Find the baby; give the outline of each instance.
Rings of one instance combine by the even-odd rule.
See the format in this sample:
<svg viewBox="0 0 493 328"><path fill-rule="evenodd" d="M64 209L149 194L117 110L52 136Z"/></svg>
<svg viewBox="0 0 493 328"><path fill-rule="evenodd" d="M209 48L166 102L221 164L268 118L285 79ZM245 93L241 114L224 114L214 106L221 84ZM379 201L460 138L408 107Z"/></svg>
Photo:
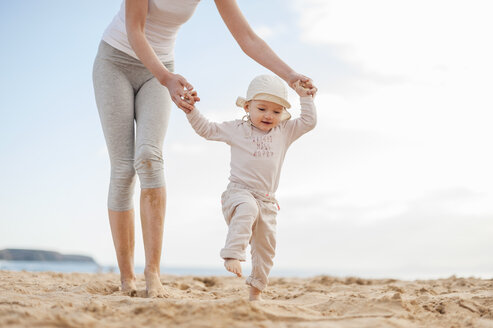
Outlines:
<svg viewBox="0 0 493 328"><path fill-rule="evenodd" d="M276 76L262 75L253 79L248 88L246 98L239 97L236 104L245 110L246 114L242 120L236 120L219 123L210 122L195 108L187 114L187 118L197 134L209 140L226 142L231 148L231 161L230 182L221 197L223 213L229 228L224 248L220 252L226 269L240 277L242 276L241 262L246 260L245 252L249 242L251 246L252 271L246 282L250 287L250 300L261 300L260 294L268 284L268 276L272 267L276 243L276 215L279 208L275 195L278 186L281 169L286 152L291 143L316 126L316 112L312 95L314 91L308 90L300 80L295 83L295 89L300 97L301 113L299 118L290 120L291 116L287 110L291 107L287 99L287 89L283 81ZM193 103L194 95L185 95L184 99Z"/></svg>

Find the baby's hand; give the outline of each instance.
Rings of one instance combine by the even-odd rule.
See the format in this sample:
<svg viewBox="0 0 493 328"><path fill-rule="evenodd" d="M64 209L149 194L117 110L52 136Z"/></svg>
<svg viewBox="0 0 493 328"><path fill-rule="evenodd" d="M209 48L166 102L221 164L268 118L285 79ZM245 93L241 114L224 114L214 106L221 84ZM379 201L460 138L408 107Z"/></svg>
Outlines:
<svg viewBox="0 0 493 328"><path fill-rule="evenodd" d="M185 92L182 98L185 101L191 105L194 106L195 102L200 101L200 99L197 95L197 93L195 90L189 91L190 90L185 90ZM187 111L184 110L184 112L188 114L189 112L190 114L191 110Z"/></svg>
<svg viewBox="0 0 493 328"><path fill-rule="evenodd" d="M310 89L305 82L300 81L302 80L297 80L293 85L294 89L296 92L300 97L305 97L311 95L310 90Z"/></svg>

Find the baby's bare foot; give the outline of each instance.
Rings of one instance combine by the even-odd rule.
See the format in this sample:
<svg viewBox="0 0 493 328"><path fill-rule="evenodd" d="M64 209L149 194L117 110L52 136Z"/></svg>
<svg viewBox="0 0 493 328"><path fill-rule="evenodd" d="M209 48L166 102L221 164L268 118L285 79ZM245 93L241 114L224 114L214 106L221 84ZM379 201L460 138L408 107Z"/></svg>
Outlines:
<svg viewBox="0 0 493 328"><path fill-rule="evenodd" d="M225 259L224 265L227 270L228 271L233 273L240 277L242 276L242 271L240 261L236 259Z"/></svg>
<svg viewBox="0 0 493 328"><path fill-rule="evenodd" d="M250 287L250 291L249 300L252 301L261 301L262 299L261 295L261 291L258 289L252 286Z"/></svg>
<svg viewBox="0 0 493 328"><path fill-rule="evenodd" d="M122 279L121 284L121 291L126 295L133 297L137 295L137 290L135 282L135 277L131 279Z"/></svg>
<svg viewBox="0 0 493 328"><path fill-rule="evenodd" d="M170 296L162 285L160 279L159 274L154 272L150 273L149 272L145 272L146 286L146 296L149 298L164 298Z"/></svg>

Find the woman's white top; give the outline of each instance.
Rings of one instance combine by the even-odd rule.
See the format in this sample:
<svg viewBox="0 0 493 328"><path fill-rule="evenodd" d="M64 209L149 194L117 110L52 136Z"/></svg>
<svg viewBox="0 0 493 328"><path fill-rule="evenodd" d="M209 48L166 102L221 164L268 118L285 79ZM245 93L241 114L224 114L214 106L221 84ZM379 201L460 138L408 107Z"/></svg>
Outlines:
<svg viewBox="0 0 493 328"><path fill-rule="evenodd" d="M174 58L174 47L177 33L181 25L185 23L193 14L200 0L148 0L148 12L145 25L145 35L148 41L160 60L164 62L172 61ZM125 0L123 0L119 11L105 31L102 38L107 43L117 49L126 53L134 58L138 58L129 43L126 30L125 21Z"/></svg>

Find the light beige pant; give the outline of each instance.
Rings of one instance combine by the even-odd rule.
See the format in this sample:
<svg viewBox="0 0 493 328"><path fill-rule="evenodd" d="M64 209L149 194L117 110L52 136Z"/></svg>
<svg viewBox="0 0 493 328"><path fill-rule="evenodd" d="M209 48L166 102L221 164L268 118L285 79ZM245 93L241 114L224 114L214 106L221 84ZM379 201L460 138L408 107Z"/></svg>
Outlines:
<svg viewBox="0 0 493 328"><path fill-rule="evenodd" d="M246 283L260 290L264 289L268 282L268 276L272 267L275 254L276 240L275 236L276 230L276 218L278 207L277 202L273 196L252 191L243 186L238 184L230 183L227 189L222 195L222 207L225 220L229 227L225 245L220 254L223 259L230 258L242 261L246 260L246 249L249 243L251 244L252 267L251 275L247 278Z"/></svg>

